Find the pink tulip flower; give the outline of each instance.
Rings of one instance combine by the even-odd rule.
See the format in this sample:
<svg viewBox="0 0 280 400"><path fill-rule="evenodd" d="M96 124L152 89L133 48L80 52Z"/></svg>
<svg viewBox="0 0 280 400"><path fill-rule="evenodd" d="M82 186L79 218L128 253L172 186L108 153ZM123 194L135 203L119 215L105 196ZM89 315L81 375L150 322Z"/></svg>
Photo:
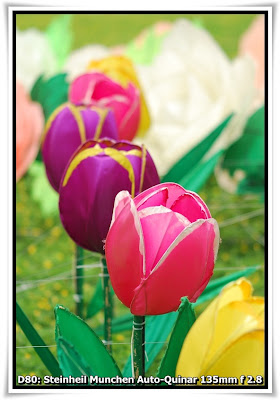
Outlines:
<svg viewBox="0 0 280 400"><path fill-rule="evenodd" d="M40 139L44 124L44 118L41 106L37 103L31 101L29 96L22 85L18 81L16 84L16 182L22 177L36 157L39 149Z"/></svg>
<svg viewBox="0 0 280 400"><path fill-rule="evenodd" d="M80 76L72 82L69 93L69 98L71 102L76 104L93 105L103 107L111 108L115 117L119 133L119 140L132 140L136 134L140 120L140 96L139 91L131 82L125 88L102 73L88 73Z"/></svg>
<svg viewBox="0 0 280 400"><path fill-rule="evenodd" d="M112 285L116 294L123 304L130 308L131 313L135 315L155 315L162 314L177 310L181 297L187 296L190 302L195 302L207 285L212 275L219 245L219 229L216 220L212 218L207 206L197 194L186 190L176 183L162 183L144 191L133 200L127 191L122 191L116 196L111 224L105 243L105 254Z"/></svg>

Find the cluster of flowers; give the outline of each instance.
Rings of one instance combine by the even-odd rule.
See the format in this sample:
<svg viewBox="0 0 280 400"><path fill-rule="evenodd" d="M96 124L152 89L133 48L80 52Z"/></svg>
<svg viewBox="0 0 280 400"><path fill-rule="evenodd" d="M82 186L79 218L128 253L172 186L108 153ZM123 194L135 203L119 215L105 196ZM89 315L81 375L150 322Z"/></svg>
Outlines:
<svg viewBox="0 0 280 400"><path fill-rule="evenodd" d="M212 275L220 241L218 223L212 218L208 207L199 196L175 183L160 183L159 175L152 157L145 146L132 143L136 135L141 136L150 127L150 118L147 105L132 63L128 58L122 55L114 55L90 63L87 70L71 82L68 101L57 108L47 120L42 140L42 155L50 185L59 193L59 207L62 224L71 238L81 247L105 255L113 288L119 299L137 316L164 314L178 309L182 297L187 296L190 302L195 302L207 285ZM41 110L31 102L25 93L25 103L34 111L32 131L38 138L43 120ZM256 300L248 302L257 329L262 330L263 322L256 315L263 312L263 306ZM183 348L182 354L188 353L196 341L191 335ZM174 75L166 80L175 87L182 84ZM179 360L178 372L186 371L185 361L188 357ZM240 297L247 299L249 289L243 284ZM177 119L178 108L170 106L167 111ZM30 159L34 158L34 151L25 137L26 146L30 152ZM164 89L161 83L154 93L158 98ZM28 112L24 111L20 114L23 121L30 120ZM24 90L17 85L17 98ZM22 175L27 165L17 174ZM215 311L206 315L208 319ZM215 307L226 306L221 303Z"/></svg>
<svg viewBox="0 0 280 400"><path fill-rule="evenodd" d="M187 191L175 183L161 184L154 162L145 147L136 145L130 141L138 131L147 129L149 122L147 107L130 60L122 56L112 56L94 65L96 70L79 76L72 82L69 92L69 102L56 109L47 121L42 143L42 154L48 178L52 186L59 194L59 205L61 220L69 236L81 247L106 255L112 285L117 295L133 314L142 315L161 314L177 310L181 297L186 295L194 302L206 286L212 274L219 244L219 230L207 207L197 194Z"/></svg>

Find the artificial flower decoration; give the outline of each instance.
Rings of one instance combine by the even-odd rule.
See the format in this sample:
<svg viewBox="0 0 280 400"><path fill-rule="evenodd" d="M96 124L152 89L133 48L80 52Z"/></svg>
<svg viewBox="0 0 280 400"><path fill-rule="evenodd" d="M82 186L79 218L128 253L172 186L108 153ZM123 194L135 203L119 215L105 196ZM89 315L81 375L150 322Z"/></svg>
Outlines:
<svg viewBox="0 0 280 400"><path fill-rule="evenodd" d="M184 342L179 358L176 370L176 375L189 376L216 375L226 377L238 377L251 375L256 378L259 375L264 377L264 299L261 297L252 297L252 286L248 280L242 278L237 281L229 284L225 287L217 298L206 308L193 325Z"/></svg>
<svg viewBox="0 0 280 400"><path fill-rule="evenodd" d="M76 104L92 105L111 108L113 110L118 128L119 134L119 139L124 140L132 140L136 134L139 125L140 117L140 103L139 90L131 83L125 88L105 75L100 73L88 73L80 76L73 81L70 87L69 95L70 101Z"/></svg>
<svg viewBox="0 0 280 400"><path fill-rule="evenodd" d="M105 139L97 141L92 140L87 142L77 150L65 171L61 181L59 202L60 216L65 229L71 238L80 246L89 250L104 254L104 243L111 221L115 197L122 190L127 190L133 196L150 187L160 182L153 160L145 148L123 141L116 142L112 140Z"/></svg>
<svg viewBox="0 0 280 400"><path fill-rule="evenodd" d="M118 132L113 112L107 108L102 108L94 106L76 106L70 103L66 103L58 107L50 116L46 124L42 145L42 155L49 181L53 188L58 192L62 175L71 157L80 145L89 139L110 138L118 140Z"/></svg>
<svg viewBox="0 0 280 400"><path fill-rule="evenodd" d="M265 50L265 45L264 41L265 37L265 26L264 15L259 15L253 22L247 31L242 35L239 46L239 51L241 55L249 55L254 61L256 65L256 70L255 83L257 87L261 90L263 95L264 89L264 80Z"/></svg>
<svg viewBox="0 0 280 400"><path fill-rule="evenodd" d="M19 180L27 170L29 166L36 157L38 152L40 141L40 137L42 133L44 124L44 119L43 112L39 104L31 101L22 84L17 81L16 86L16 180Z"/></svg>
<svg viewBox="0 0 280 400"><path fill-rule="evenodd" d="M141 140L149 149L156 163L160 175L166 174L171 167L194 146L198 143L227 117L230 113L236 113L219 139L216 151L229 145L240 137L247 118L250 113L256 92L254 85L255 71L254 64L248 56L230 60L212 36L203 28L195 26L192 22L185 19L180 19L173 23L172 28L166 35L161 43L160 49L150 65L136 65L136 71L145 94L152 122L149 131Z"/></svg>
<svg viewBox="0 0 280 400"><path fill-rule="evenodd" d="M43 74L50 76L56 72L57 64L55 53L52 48L45 33L33 28L22 31L16 29L16 75L19 80L24 86L26 90L30 91L36 80Z"/></svg>
<svg viewBox="0 0 280 400"><path fill-rule="evenodd" d="M123 304L130 308L131 313L139 316L162 314L177 310L181 297L187 296L190 302L195 302L208 283L212 275L219 245L219 230L217 222L213 219L205 203L196 193L187 190L175 183L163 183L155 186L143 192L133 200L130 194L126 191L122 191L116 196L112 220L105 244L105 251L108 269L114 291Z"/></svg>
<svg viewBox="0 0 280 400"><path fill-rule="evenodd" d="M140 93L141 111L140 121L137 134L141 136L146 132L150 125L150 118L148 110L146 103L135 69L131 60L127 57L123 55L112 55L105 58L98 60L92 60L88 66L88 70L93 71L99 71L103 73L126 88L131 82L138 88Z"/></svg>

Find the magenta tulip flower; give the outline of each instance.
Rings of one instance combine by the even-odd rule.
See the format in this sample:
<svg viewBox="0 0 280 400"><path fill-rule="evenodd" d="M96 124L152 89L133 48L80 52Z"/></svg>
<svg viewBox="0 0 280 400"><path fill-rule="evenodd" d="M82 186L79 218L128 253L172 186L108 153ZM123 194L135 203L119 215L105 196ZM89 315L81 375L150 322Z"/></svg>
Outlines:
<svg viewBox="0 0 280 400"><path fill-rule="evenodd" d="M76 104L90 104L104 107L108 107L113 110L117 124L119 133L119 139L124 140L132 140L136 134L140 120L140 97L139 90L130 82L127 87L123 87L102 73L88 73L82 75L75 79L71 85L69 93L70 101Z"/></svg>
<svg viewBox="0 0 280 400"><path fill-rule="evenodd" d="M105 243L105 252L109 274L114 291L123 304L130 308L132 314L141 316L162 314L177 310L181 297L187 296L190 302L195 302L207 285L212 275L219 245L219 229L216 220L212 218L206 205L196 193L186 190L176 183L161 183L141 193L133 200L127 191L122 191L116 196L111 224Z"/></svg>
<svg viewBox="0 0 280 400"><path fill-rule="evenodd" d="M60 106L51 114L46 124L45 133L42 144L42 155L45 166L48 179L53 188L58 192L62 175L71 157L80 145L89 139L110 138L118 140L118 132L113 112L107 108L90 107L82 106L78 106L68 103Z"/></svg>
<svg viewBox="0 0 280 400"><path fill-rule="evenodd" d="M133 196L154 185L159 183L159 177L152 159L145 148L123 141L117 142L105 139L98 141L89 141L82 145L74 155L68 165L61 180L59 201L60 217L65 229L71 238L80 246L86 249L104 254L104 243L111 221L115 197L122 190L127 190Z"/></svg>

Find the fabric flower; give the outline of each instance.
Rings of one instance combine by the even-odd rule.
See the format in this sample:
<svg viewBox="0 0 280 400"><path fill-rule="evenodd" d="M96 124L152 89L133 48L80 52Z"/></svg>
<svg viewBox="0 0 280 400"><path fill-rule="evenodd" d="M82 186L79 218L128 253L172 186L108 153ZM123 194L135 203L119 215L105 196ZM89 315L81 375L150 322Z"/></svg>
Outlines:
<svg viewBox="0 0 280 400"><path fill-rule="evenodd" d="M153 315L162 314L177 310L181 297L186 296L191 302L195 302L207 285L212 275L219 245L219 230L217 222L213 219L206 205L197 194L186 190L176 183L163 183L155 186L143 192L133 200L127 191L120 192L116 197L111 225L106 239L105 250L108 269L114 291L123 304L130 308L132 314L139 315Z"/></svg>
<svg viewBox="0 0 280 400"><path fill-rule="evenodd" d="M256 379L257 375L264 376L264 299L261 297L252 297L252 286L248 280L241 278L241 279L226 286L219 295L204 311L195 322L185 339L179 358L176 370L176 375L185 376L195 376L199 377L203 375L229 377L252 376ZM248 378L245 383L247 384Z"/></svg>
<svg viewBox="0 0 280 400"><path fill-rule="evenodd" d="M160 175L164 175L177 160L198 143L230 114L234 112L238 114L230 122L219 139L215 151L227 146L240 136L255 95L254 82L254 66L251 60L247 57L240 58L230 61L226 55L208 32L202 28L196 26L189 21L181 19L176 21L161 43L161 48L154 59L151 65L138 65L136 69L143 88L151 117L152 124L150 130L141 140L149 149L158 167Z"/></svg>
<svg viewBox="0 0 280 400"><path fill-rule="evenodd" d="M115 197L122 190L128 190L133 196L150 187L160 182L153 160L145 148L123 141L116 142L105 139L97 141L89 141L79 148L72 158L65 171L61 181L59 202L60 216L65 229L71 238L81 247L104 254L104 243L111 221Z"/></svg>
<svg viewBox="0 0 280 400"><path fill-rule="evenodd" d="M109 138L118 140L118 132L114 116L111 110L104 108L80 106L76 106L70 103L66 103L58 107L50 116L45 127L45 131L42 143L42 155L49 181L53 188L58 192L62 175L71 157L82 143L90 139Z"/></svg>
<svg viewBox="0 0 280 400"><path fill-rule="evenodd" d="M124 88L120 85L103 74L99 73L88 73L80 76L73 81L70 87L69 94L70 101L76 104L93 105L110 108L113 110L119 133L119 138L122 140L132 140L136 133L139 125L140 117L140 105L139 90L131 83L128 84L127 88Z"/></svg>
<svg viewBox="0 0 280 400"><path fill-rule="evenodd" d="M32 161L36 158L39 147L40 137L43 130L44 122L44 118L41 106L37 103L31 101L22 84L17 81L16 86L16 179L17 181L24 175Z"/></svg>
<svg viewBox="0 0 280 400"><path fill-rule="evenodd" d="M138 89L140 93L141 111L141 115L137 135L142 135L146 132L150 125L150 118L148 110L144 96L138 79L133 64L129 58L123 55L112 55L105 58L97 60L92 60L89 64L87 69L91 71L99 71L103 73L110 78L119 83L126 88L130 82L134 84Z"/></svg>
<svg viewBox="0 0 280 400"><path fill-rule="evenodd" d="M32 28L24 31L16 30L16 74L17 78L29 92L31 90L36 80L43 74L50 76L56 72L57 67L57 63L55 55L49 43L45 34L36 29Z"/></svg>
<svg viewBox="0 0 280 400"><path fill-rule="evenodd" d="M256 65L256 69L255 84L262 92L264 95L264 65L265 61L264 57L265 49L265 45L264 41L265 37L264 19L264 15L261 15L256 18L248 29L243 35L240 40L239 51L241 55L249 55L254 61Z"/></svg>

